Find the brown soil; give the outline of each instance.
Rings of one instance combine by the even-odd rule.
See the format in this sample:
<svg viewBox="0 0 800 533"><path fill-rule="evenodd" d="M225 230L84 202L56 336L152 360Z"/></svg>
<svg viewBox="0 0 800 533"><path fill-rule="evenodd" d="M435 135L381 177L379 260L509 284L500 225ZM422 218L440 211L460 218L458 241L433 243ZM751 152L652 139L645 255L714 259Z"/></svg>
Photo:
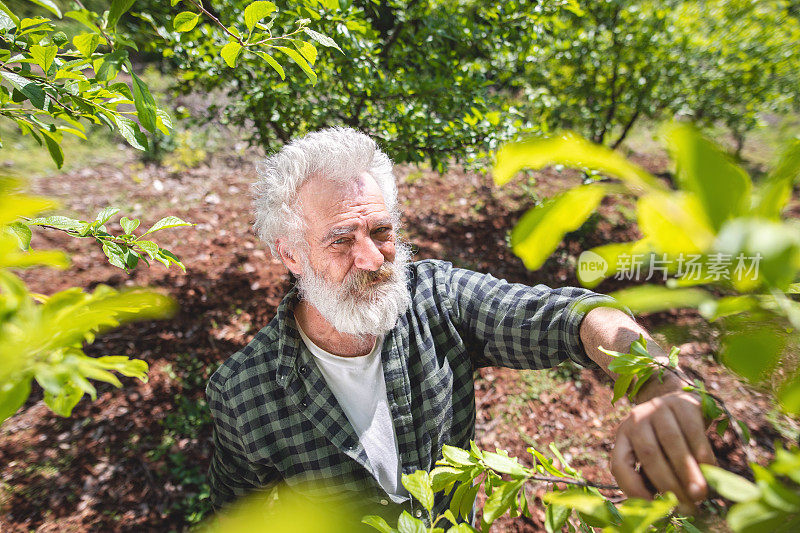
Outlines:
<svg viewBox="0 0 800 533"><path fill-rule="evenodd" d="M200 519L204 506L205 475L212 448L208 414L203 400L205 380L221 361L246 344L271 317L290 282L284 267L270 255L252 233L248 191L255 153L215 159L201 167L178 173L137 165L132 158L124 168L101 165L35 181L33 191L63 200L62 213L89 218L105 205L120 206L124 215L144 217L143 227L170 213L196 223L197 227L164 231L157 240L178 255L187 266L186 274L157 265L128 274L107 264L98 246L87 240L77 241L55 231L35 231L34 248L62 247L73 253L73 267L65 271L38 269L23 273L32 290L49 293L71 286L91 288L102 282L117 287L136 284L160 287L178 300L181 309L172 320L132 324L103 336L87 350L92 354L124 354L144 359L152 366L148 383L123 378L122 390L100 385L97 401L82 400L69 419L51 414L36 391L23 409L0 428L0 528L4 531L179 531ZM486 175L453 170L445 175L399 167L406 238L416 247L418 258L436 257L517 282L575 286L575 259L581 251L602 243L635 239L637 230L619 213L620 201L608 198L584 229L572 233L540 271L528 272L506 245L507 232L531 204L530 192L545 197L579 181L575 173L537 172L533 181L497 189ZM607 464L615 429L627 407L611 407L608 381L590 370L551 374L542 390L533 390L524 373L498 368L482 369L476 387L478 410L478 445L486 449L504 448L527 463L529 445L544 449L554 441L586 478L612 483ZM713 361L717 333L690 311L643 316L644 325L663 332L663 340L682 346L683 364L728 401L732 411L751 426L758 457L763 462L781 436L766 417L771 405L765 396L745 387ZM746 470L743 455L730 431L723 438L713 437L721 465L739 472ZM540 506L534 506L533 519L499 519L492 531L541 531L543 514ZM667 166L663 159L640 158L640 163L659 173ZM619 287L612 279L596 289L604 293ZM545 487L531 487L530 495L540 494ZM794 431L798 425L783 420Z"/></svg>

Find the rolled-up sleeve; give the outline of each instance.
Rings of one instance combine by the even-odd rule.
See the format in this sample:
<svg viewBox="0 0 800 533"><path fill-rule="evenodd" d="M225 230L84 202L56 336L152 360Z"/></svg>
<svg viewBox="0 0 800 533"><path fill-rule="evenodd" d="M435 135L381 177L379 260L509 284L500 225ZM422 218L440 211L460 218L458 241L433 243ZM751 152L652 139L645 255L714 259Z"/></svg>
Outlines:
<svg viewBox="0 0 800 533"><path fill-rule="evenodd" d="M579 333L581 321L588 311L595 307L605 306L620 307L613 298L586 289L574 287L551 288L541 284L534 286L506 282L491 275L450 267L444 278L454 321L483 346L482 356L474 362L474 366L500 366L519 369L537 369L554 367L568 359L587 367L597 366L586 354Z"/></svg>

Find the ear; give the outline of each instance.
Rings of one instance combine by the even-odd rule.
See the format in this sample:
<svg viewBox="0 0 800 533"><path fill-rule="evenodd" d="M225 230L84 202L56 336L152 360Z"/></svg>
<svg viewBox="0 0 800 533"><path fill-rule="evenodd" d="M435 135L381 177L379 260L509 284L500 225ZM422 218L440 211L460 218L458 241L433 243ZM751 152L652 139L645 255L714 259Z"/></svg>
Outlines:
<svg viewBox="0 0 800 533"><path fill-rule="evenodd" d="M280 259L285 266L296 276L302 275L302 263L299 261L298 252L282 238L279 238L276 242L276 248Z"/></svg>

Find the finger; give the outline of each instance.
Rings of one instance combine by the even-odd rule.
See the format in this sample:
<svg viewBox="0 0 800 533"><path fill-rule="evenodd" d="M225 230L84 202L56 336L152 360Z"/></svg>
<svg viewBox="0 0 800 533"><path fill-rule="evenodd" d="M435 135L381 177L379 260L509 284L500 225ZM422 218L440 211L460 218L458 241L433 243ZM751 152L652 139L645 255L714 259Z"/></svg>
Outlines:
<svg viewBox="0 0 800 533"><path fill-rule="evenodd" d="M681 502L692 505L692 500L686 493L674 473L658 441L652 426L648 423L642 423L636 426L636 434L630 436L634 451L646 474L655 487L662 493L669 491L673 492Z"/></svg>
<svg viewBox="0 0 800 533"><path fill-rule="evenodd" d="M652 499L653 493L647 489L643 478L635 469L636 458L630 440L623 432L619 432L617 438L612 454L611 461L611 471L620 487L628 497L635 498Z"/></svg>
<svg viewBox="0 0 800 533"><path fill-rule="evenodd" d="M707 488L705 479L694 457L691 452L685 439L680 425L673 412L669 409L659 409L653 413L654 428L657 437L672 467L673 472L677 475L683 489L694 501L703 500L707 494Z"/></svg>
<svg viewBox="0 0 800 533"><path fill-rule="evenodd" d="M706 434L706 429L699 400L693 396L689 396L681 402L668 402L670 409L681 426L682 432L693 455L698 463L702 463L716 465L716 459Z"/></svg>

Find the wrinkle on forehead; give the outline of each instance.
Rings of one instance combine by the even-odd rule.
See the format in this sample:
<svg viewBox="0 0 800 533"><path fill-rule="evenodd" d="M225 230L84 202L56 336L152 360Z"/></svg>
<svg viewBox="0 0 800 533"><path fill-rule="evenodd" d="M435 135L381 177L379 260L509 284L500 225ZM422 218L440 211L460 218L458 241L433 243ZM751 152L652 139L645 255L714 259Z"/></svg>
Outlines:
<svg viewBox="0 0 800 533"><path fill-rule="evenodd" d="M308 238L308 230L320 233L319 224L329 226L344 220L356 217L369 216L383 211L387 218L391 218L383 197L383 193L375 180L368 173L364 173L356 180L345 182L318 177L305 183L298 192L298 204L302 212L306 225L306 233Z"/></svg>
<svg viewBox="0 0 800 533"><path fill-rule="evenodd" d="M342 181L320 177L312 178L303 185L298 192L298 204L303 212L307 216L312 213L304 208L314 209L314 214L319 214L320 209L329 212L341 207L348 207L355 204L374 203L378 200L385 206L385 200L382 192L374 179L368 173L364 173L355 180ZM377 195L373 195L369 190L371 184ZM367 195L375 197L367 199Z"/></svg>

